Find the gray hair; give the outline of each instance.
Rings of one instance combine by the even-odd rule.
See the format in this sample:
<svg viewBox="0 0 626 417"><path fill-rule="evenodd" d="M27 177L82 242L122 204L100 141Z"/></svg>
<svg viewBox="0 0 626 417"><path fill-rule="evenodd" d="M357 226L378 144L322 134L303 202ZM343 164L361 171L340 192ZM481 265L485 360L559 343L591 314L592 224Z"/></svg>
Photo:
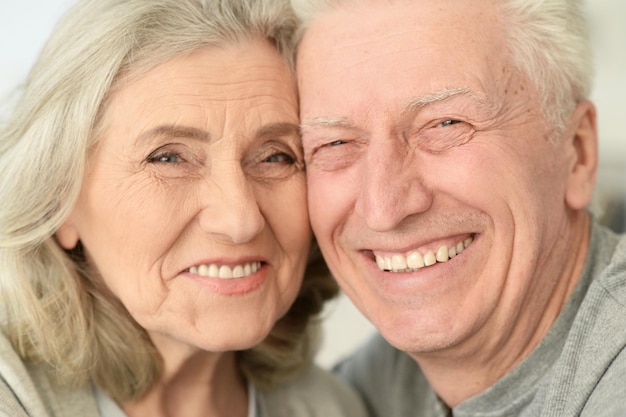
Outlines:
<svg viewBox="0 0 626 417"><path fill-rule="evenodd" d="M25 82L12 115L0 131L0 294L7 317L6 330L19 353L27 360L45 363L63 384L80 385L91 379L120 402L140 397L161 373L161 360L146 334L128 314L121 304L106 294L98 280L88 274L83 265L80 244L74 251L63 251L53 236L72 210L80 190L89 152L101 132L108 96L128 80L174 57L207 45L221 47L249 38L263 38L271 42L292 68L292 38L298 22L286 0L84 0L78 2L57 25ZM310 318L321 310L324 301L339 291L318 255L312 260L317 270L308 269L302 289L292 309L279 321L266 341L256 348L239 354L240 367L257 385L268 385L298 371L311 360L312 343L307 331Z"/></svg>
<svg viewBox="0 0 626 417"><path fill-rule="evenodd" d="M499 0L501 22L513 63L533 84L542 96L542 108L547 122L553 125L555 133L561 132L569 116L578 102L589 98L591 92L593 73L592 53L586 20L583 0ZM317 14L334 7L349 3L359 3L364 0L290 0L302 24L298 37L302 36L309 24Z"/></svg>

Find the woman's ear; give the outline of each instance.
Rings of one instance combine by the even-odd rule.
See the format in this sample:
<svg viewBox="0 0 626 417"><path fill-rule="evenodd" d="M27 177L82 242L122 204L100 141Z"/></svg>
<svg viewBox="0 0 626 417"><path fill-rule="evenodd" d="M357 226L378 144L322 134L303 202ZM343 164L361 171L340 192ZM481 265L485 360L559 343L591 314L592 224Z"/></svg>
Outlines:
<svg viewBox="0 0 626 417"><path fill-rule="evenodd" d="M572 130L572 135L562 139L566 141L565 145L572 147L574 155L574 159L569 175L566 191L565 198L567 206L575 210L580 210L585 209L591 200L595 185L598 165L598 149L596 115L596 110L594 105L588 101L583 101L578 104L572 116L571 122Z"/></svg>
<svg viewBox="0 0 626 417"><path fill-rule="evenodd" d="M56 232L55 235L57 241L63 249L70 250L75 248L78 243L80 238L78 231L75 226L73 220L72 216L70 215Z"/></svg>

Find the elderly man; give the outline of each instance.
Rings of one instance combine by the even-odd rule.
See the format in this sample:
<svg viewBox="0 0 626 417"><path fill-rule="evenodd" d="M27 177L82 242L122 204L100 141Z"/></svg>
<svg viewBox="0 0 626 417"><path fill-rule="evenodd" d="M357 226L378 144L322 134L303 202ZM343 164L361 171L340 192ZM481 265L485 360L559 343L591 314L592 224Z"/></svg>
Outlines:
<svg viewBox="0 0 626 417"><path fill-rule="evenodd" d="M309 188L309 206L314 231L328 263L345 292L381 333L337 369L363 393L374 416L626 416L626 240L599 226L586 209L593 192L597 167L596 112L588 98L591 81L590 50L580 0L391 0L343 1L297 6L306 26L297 57L303 139Z"/></svg>

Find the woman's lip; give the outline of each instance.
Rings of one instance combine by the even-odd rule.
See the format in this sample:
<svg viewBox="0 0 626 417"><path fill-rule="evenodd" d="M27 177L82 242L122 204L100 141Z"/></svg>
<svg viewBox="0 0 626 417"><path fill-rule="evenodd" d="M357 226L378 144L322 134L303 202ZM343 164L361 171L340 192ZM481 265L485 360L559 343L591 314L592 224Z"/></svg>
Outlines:
<svg viewBox="0 0 626 417"><path fill-rule="evenodd" d="M238 266L243 266L254 262L264 264L269 264L267 257L256 255L252 255L250 256L226 257L215 257L202 259L198 257L191 261L186 262L187 267L180 271L183 273L188 272L193 268L198 268L205 265L207 267L213 265L219 268L225 266L232 269Z"/></svg>
<svg viewBox="0 0 626 417"><path fill-rule="evenodd" d="M262 261L256 261L242 262L234 264L211 263L195 265L185 270L190 274L208 278L231 279L242 278L256 273L264 264Z"/></svg>
<svg viewBox="0 0 626 417"><path fill-rule="evenodd" d="M269 271L267 263L259 263L260 267L256 271L244 276L227 278L204 276L186 271L184 274L210 291L217 294L225 296L234 296L247 294L253 292L264 284L267 278Z"/></svg>

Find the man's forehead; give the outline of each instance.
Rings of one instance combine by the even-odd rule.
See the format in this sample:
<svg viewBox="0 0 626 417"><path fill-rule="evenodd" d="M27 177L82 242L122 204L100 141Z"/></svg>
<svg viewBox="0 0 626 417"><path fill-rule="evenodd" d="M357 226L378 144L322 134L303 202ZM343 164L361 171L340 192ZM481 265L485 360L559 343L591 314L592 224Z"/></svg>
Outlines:
<svg viewBox="0 0 626 417"><path fill-rule="evenodd" d="M298 79L300 88L302 125L304 129L315 126L326 127L345 127L356 118L362 119L364 114L346 113L347 109L360 109L361 113L382 103L396 116L414 111L433 103L461 96L482 107L497 107L500 103L496 96L501 94L500 87L505 83L503 69L510 66L502 35L488 28L479 33L480 28L469 34L448 28L452 21L441 15L441 8L420 0L409 2L368 2L351 5L357 10L338 9L325 12L314 21L302 43L298 63ZM421 6L445 23L446 28L429 21L429 15L419 15ZM368 24L364 17L391 29L388 34L380 35L378 26ZM347 16L362 16L364 20L346 21ZM389 7L391 19L377 16L385 13ZM457 15L455 19L467 19L466 16ZM489 35L494 42L485 42ZM441 4L451 4L445 0Z"/></svg>

